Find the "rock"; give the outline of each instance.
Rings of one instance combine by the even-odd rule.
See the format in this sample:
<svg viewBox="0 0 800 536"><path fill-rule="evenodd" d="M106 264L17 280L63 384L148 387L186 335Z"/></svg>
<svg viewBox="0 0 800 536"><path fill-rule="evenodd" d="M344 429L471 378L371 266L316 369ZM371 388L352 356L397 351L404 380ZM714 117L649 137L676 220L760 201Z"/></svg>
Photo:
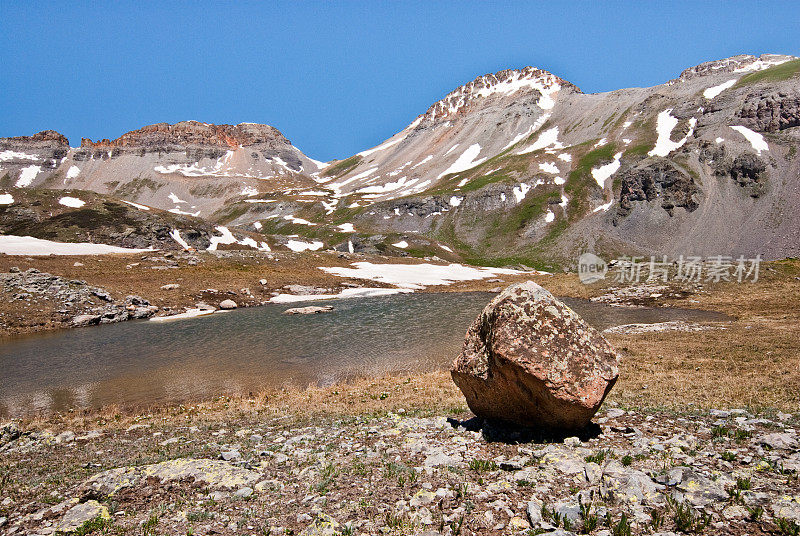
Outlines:
<svg viewBox="0 0 800 536"><path fill-rule="evenodd" d="M19 427L16 422L7 422L0 425L0 446L4 445L13 441L19 438L21 434Z"/></svg>
<svg viewBox="0 0 800 536"><path fill-rule="evenodd" d="M93 325L98 325L102 319L101 315L86 314L82 314L73 318L72 323L73 327L83 327Z"/></svg>
<svg viewBox="0 0 800 536"><path fill-rule="evenodd" d="M527 504L526 509L526 514L529 522L532 527L536 528L538 524L542 521L542 509L543 503L535 497L531 497Z"/></svg>
<svg viewBox="0 0 800 536"><path fill-rule="evenodd" d="M261 480L261 475L253 471L236 466L224 461L202 459L182 458L145 466L123 467L109 470L96 474L83 484L82 488L89 492L97 493L103 496L110 495L121 489L143 485L148 477L158 478L161 482L179 481L183 479L193 479L200 482L204 482L212 489L238 489L246 486L250 486Z"/></svg>
<svg viewBox="0 0 800 536"><path fill-rule="evenodd" d="M659 493L665 487L655 482L644 472L634 469L624 467L616 461L611 461L606 468L601 479L601 496L626 504L642 504L655 505L663 503L664 497Z"/></svg>
<svg viewBox="0 0 800 536"><path fill-rule="evenodd" d="M618 355L605 339L574 312L537 284L529 281L509 287L490 302L469 329L462 352L455 360L451 369L452 379L464 394L471 410L479 417L521 425L573 430L585 428L616 381L618 374Z"/></svg>
<svg viewBox="0 0 800 536"><path fill-rule="evenodd" d="M69 443L75 439L75 433L71 431L64 431L56 436L55 441L58 443Z"/></svg>
<svg viewBox="0 0 800 536"><path fill-rule="evenodd" d="M170 284L166 284L160 287L161 290L169 291L170 290L175 290L181 287L180 286L180 285L176 283L172 283Z"/></svg>
<svg viewBox="0 0 800 536"><path fill-rule="evenodd" d="M78 504L68 510L56 527L56 531L66 533L75 532L87 522L100 518L104 520L110 520L110 515L107 508L95 500L91 500Z"/></svg>
<svg viewBox="0 0 800 536"><path fill-rule="evenodd" d="M293 315L297 314L304 315L332 312L335 308L332 306L306 306L308 307L292 308L288 309L284 311L284 314Z"/></svg>
<svg viewBox="0 0 800 536"><path fill-rule="evenodd" d="M221 451L221 458L226 461L230 461L238 459L241 457L239 451L234 449L234 450Z"/></svg>
<svg viewBox="0 0 800 536"><path fill-rule="evenodd" d="M798 443L797 435L786 432L780 433L776 432L763 435L758 439L758 443L769 447L774 450L794 450L800 447L800 443Z"/></svg>
<svg viewBox="0 0 800 536"><path fill-rule="evenodd" d="M232 310L237 308L239 306L233 300L228 299L221 301L219 304L219 308L223 310Z"/></svg>
<svg viewBox="0 0 800 536"><path fill-rule="evenodd" d="M319 513L313 523L304 529L300 534L300 536L333 536L338 533L340 525L338 522L328 515L321 513Z"/></svg>
<svg viewBox="0 0 800 536"><path fill-rule="evenodd" d="M775 517L789 519L797 523L800 523L800 501L797 500L797 497L782 497L772 505L773 512Z"/></svg>
<svg viewBox="0 0 800 536"><path fill-rule="evenodd" d="M247 498L253 495L254 491L253 488L249 487L243 487L239 489L234 493L234 497L241 498Z"/></svg>

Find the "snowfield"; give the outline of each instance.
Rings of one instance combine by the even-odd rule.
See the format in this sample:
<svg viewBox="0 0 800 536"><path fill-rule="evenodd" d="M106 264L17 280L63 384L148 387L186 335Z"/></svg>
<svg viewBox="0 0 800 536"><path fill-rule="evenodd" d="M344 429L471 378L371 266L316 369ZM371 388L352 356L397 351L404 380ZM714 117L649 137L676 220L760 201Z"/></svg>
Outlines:
<svg viewBox="0 0 800 536"><path fill-rule="evenodd" d="M9 255L96 255L122 253L139 253L153 250L152 248L142 249L124 248L110 245L90 243L65 243L39 239L27 236L0 235L0 252Z"/></svg>
<svg viewBox="0 0 800 536"><path fill-rule="evenodd" d="M365 261L352 264L353 268L339 267L321 267L320 269L331 274L346 278L364 279L393 285L404 289L419 290L428 286L449 285L458 281L470 281L483 279L500 275L519 275L527 272L509 269L486 267L471 267L455 263L447 265L424 264L378 264Z"/></svg>

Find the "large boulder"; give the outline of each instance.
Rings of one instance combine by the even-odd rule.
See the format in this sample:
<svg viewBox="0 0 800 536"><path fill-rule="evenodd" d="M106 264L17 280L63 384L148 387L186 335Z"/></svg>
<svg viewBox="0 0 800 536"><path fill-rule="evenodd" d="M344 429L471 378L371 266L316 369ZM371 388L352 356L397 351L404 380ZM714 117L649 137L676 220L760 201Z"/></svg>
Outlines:
<svg viewBox="0 0 800 536"><path fill-rule="evenodd" d="M490 302L468 330L462 353L455 359L451 371L452 378L463 393L471 410L479 417L532 427L577 431L587 425L618 378L618 354L604 337L569 308L536 283L528 281L508 287Z"/></svg>

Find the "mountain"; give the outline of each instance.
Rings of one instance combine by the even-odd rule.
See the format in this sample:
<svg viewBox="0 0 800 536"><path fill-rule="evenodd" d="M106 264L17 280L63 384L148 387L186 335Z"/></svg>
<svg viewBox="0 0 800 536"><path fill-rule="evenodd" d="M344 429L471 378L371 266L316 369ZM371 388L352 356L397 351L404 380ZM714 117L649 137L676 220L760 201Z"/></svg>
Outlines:
<svg viewBox="0 0 800 536"><path fill-rule="evenodd" d="M571 266L580 252L593 251L602 255L739 255L775 258L800 254L800 77L800 58L769 54L758 57L745 55L699 64L662 85L589 94L551 73L530 67L484 75L454 90L384 143L345 159L324 164L306 157L275 129L265 125L211 125L195 122L152 125L110 141L83 141L80 148L71 148L62 136L50 130L30 137L0 139L0 187L12 190L17 186L85 189L270 235L302 235L344 250L437 256L489 264L524 264L545 267Z"/></svg>
<svg viewBox="0 0 800 536"><path fill-rule="evenodd" d="M5 173L3 187L36 187L84 189L115 196L181 214L217 219L215 213L232 200L255 195L262 191L307 189L316 185L308 174L318 171L323 164L308 158L297 149L274 127L259 124L215 125L193 121L186 121L171 125L164 123L147 126L125 134L114 140L94 141L82 138L80 148L70 148L65 137L53 131L42 132L34 136L0 139L0 174Z"/></svg>

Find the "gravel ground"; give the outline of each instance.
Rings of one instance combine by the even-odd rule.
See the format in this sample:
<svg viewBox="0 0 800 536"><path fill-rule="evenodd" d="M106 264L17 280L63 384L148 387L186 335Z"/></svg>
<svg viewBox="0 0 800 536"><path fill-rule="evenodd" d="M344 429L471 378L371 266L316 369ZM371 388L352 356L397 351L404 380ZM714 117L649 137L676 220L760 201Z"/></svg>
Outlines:
<svg viewBox="0 0 800 536"><path fill-rule="evenodd" d="M98 426L80 430L39 427L18 437L13 425L7 425L3 436L0 510L6 534L51 534L64 531L128 534L533 534L562 529L558 534L647 534L667 531L718 534L789 534L800 520L798 415L779 413L763 417L740 410L682 414L606 406L580 437L543 437L481 423L464 413L448 417L422 411L314 418L257 410L207 417L199 407L176 407L166 416L143 415L127 421L97 421Z"/></svg>

